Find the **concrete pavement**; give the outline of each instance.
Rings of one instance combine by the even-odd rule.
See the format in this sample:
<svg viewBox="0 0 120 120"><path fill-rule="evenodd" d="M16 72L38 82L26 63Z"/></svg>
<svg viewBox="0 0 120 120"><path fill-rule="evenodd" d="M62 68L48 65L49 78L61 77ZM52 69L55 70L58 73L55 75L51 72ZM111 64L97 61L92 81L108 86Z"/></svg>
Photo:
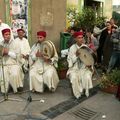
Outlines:
<svg viewBox="0 0 120 120"><path fill-rule="evenodd" d="M99 91L97 94L90 98L84 101L75 107L64 113L53 119L54 120L120 120L120 102L116 99L114 95L112 94L102 93L104 92ZM86 110L86 114L85 115L84 110Z"/></svg>
<svg viewBox="0 0 120 120"><path fill-rule="evenodd" d="M69 84L69 80L60 80L59 86L58 87L55 93L52 93L48 91L42 94L25 92L21 94L11 94L7 97L10 98L17 98L22 101L21 102L15 101L10 101L8 100L1 103L0 104L0 120L52 120L50 119L57 120L103 120L101 116L105 115L106 118L104 120L120 120L120 102L116 99L114 95L101 92L97 89L97 87L91 90L90 92L91 94L89 98L87 98L84 96L78 100L77 100L72 96L70 82ZM94 86L96 86L99 82L99 80L93 80ZM27 101L27 100L29 96L31 96L33 100L32 102ZM0 100L4 98L3 97L0 93ZM84 115L84 110L85 112L88 115ZM34 101L34 99L36 99L39 101ZM80 114L83 113L82 115Z"/></svg>

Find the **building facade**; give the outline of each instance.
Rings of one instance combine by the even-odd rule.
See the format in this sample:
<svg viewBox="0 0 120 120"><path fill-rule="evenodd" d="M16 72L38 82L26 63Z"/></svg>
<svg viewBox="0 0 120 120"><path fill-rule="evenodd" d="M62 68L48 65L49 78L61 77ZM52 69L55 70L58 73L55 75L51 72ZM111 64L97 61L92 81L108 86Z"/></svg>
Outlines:
<svg viewBox="0 0 120 120"><path fill-rule="evenodd" d="M66 0L27 0L28 2L28 10L27 14L28 26L28 38L31 45L36 41L36 32L40 30L45 30L47 33L47 37L46 39L53 41L57 49L59 50L60 46L60 32L63 32L65 30L66 22ZM10 2L16 0L0 0L0 17L3 21L4 22L9 23L7 24L12 25L13 20L11 20L11 11ZM20 1L21 3L21 0Z"/></svg>
<svg viewBox="0 0 120 120"><path fill-rule="evenodd" d="M45 30L47 33L47 39L53 41L53 42L59 52L60 46L60 32L62 32L65 30L66 26L66 8L68 3L72 4L77 3L77 4L79 11L86 5L88 5L88 0L5 0L0 0L0 17L3 21L4 22L8 23L11 27L14 21L14 18L16 18L16 16L21 20L18 21L21 21L22 16L27 21L27 27L24 29L27 29L28 33L28 39L32 47L33 44L36 40L36 32L40 30ZM112 14L112 0L89 0L93 2L94 1L99 4L99 3L103 5L103 15L106 16L108 17L106 18L111 18ZM18 1L20 5L22 1L27 1L27 2L24 8L26 8L27 5L28 7L26 13L27 18L21 15L21 19L19 15L16 15L13 17L10 16L13 16L13 10L15 15L19 11L19 8L17 12L15 9L16 6L13 7L13 1L15 5L15 2ZM90 1L89 3L91 4ZM25 23L26 25L26 22L24 22ZM20 6L21 8L21 5Z"/></svg>

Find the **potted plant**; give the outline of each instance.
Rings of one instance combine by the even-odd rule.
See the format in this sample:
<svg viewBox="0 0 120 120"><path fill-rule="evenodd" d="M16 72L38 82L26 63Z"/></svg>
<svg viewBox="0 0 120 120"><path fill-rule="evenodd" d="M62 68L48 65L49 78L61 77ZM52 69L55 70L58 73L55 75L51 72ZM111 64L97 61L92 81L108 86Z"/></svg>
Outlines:
<svg viewBox="0 0 120 120"><path fill-rule="evenodd" d="M101 78L100 84L99 84L102 91L115 94L117 91L118 86L120 83L120 70L116 69L111 72L112 73L103 74Z"/></svg>
<svg viewBox="0 0 120 120"><path fill-rule="evenodd" d="M58 68L57 69L58 75L60 79L65 79L66 78L66 74L68 69L68 66L67 57L60 57L58 61Z"/></svg>

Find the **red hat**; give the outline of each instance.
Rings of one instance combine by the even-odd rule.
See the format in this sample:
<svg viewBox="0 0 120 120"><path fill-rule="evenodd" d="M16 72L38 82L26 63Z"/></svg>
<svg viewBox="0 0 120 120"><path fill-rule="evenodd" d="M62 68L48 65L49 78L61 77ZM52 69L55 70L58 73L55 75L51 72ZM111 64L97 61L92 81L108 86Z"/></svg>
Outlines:
<svg viewBox="0 0 120 120"><path fill-rule="evenodd" d="M83 36L83 32L75 32L73 36L75 37L75 38L79 36Z"/></svg>
<svg viewBox="0 0 120 120"><path fill-rule="evenodd" d="M10 32L10 29L8 28L2 30L2 34L3 36L6 32Z"/></svg>
<svg viewBox="0 0 120 120"><path fill-rule="evenodd" d="M17 29L17 32L24 31L22 32L26 32L22 29Z"/></svg>
<svg viewBox="0 0 120 120"><path fill-rule="evenodd" d="M37 35L40 36L46 37L46 32L44 31L39 31L38 30Z"/></svg>

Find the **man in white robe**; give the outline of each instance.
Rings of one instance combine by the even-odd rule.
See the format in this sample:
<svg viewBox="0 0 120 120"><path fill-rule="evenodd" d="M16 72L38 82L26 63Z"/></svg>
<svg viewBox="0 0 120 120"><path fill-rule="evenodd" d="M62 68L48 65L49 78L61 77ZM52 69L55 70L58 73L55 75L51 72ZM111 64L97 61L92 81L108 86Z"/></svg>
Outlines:
<svg viewBox="0 0 120 120"><path fill-rule="evenodd" d="M85 94L88 98L89 94L89 89L93 87L92 84L92 71L80 60L79 55L78 49L79 49L83 46L84 46L88 47L84 44L83 39L83 33L81 32L76 32L75 31L74 36L76 40L76 43L74 44L70 47L67 59L69 68L67 72L67 76L69 77L71 83L74 96L78 99L79 98L80 98L83 91L85 88Z"/></svg>
<svg viewBox="0 0 120 120"><path fill-rule="evenodd" d="M47 58L43 55L42 48L42 42L44 42L46 37L46 32L44 31L40 31L38 32L37 33L37 39L38 39L37 43L35 43L31 49L30 57L32 61L31 63L30 61L31 66L30 64L30 90L40 92L42 93L44 90L44 85L46 85L49 89L50 91L54 92L56 89L59 82L59 80L57 72L55 67L57 67L56 64L57 66L58 57L55 47L52 42L52 46L54 47L54 54L51 58Z"/></svg>
<svg viewBox="0 0 120 120"><path fill-rule="evenodd" d="M22 87L23 87L23 73L20 66L19 65L17 61L18 50L19 48L19 44L15 44L17 43L15 41L11 39L11 33L10 29L7 28L2 30L2 34L4 39L5 40L1 42L0 45L4 47L2 49L1 53L2 51L2 56L1 56L2 58L0 60L1 64L0 62L0 78L1 92L3 93L8 92L9 86L10 84L13 89L14 93L18 92L17 91L17 88ZM4 74L4 78L3 76Z"/></svg>
<svg viewBox="0 0 120 120"><path fill-rule="evenodd" d="M16 41L18 45L19 43L19 49L20 47L19 52L19 59L18 60L24 72L27 72L28 68L27 69L28 65L28 56L30 52L30 46L28 40L24 37L25 33L26 32L22 29L18 29L17 32L18 36L15 40L15 43Z"/></svg>

